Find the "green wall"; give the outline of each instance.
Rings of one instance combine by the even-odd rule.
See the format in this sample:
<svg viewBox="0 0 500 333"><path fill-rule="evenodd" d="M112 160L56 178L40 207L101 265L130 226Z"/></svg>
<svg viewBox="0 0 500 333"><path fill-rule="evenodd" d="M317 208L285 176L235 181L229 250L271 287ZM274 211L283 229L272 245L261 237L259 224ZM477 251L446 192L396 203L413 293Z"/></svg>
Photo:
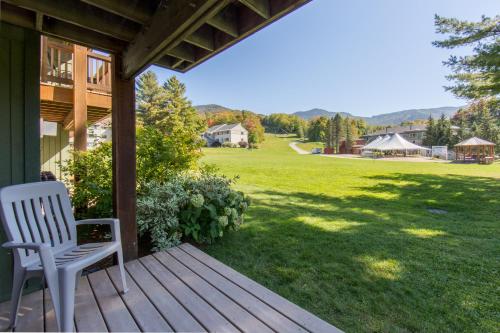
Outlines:
<svg viewBox="0 0 500 333"><path fill-rule="evenodd" d="M58 180L62 180L63 176L60 167L61 163L68 160L71 156L69 152L70 147L69 144L69 132L63 129L63 125L59 124L57 126L57 136L42 136L40 149L41 155L41 171L51 171L55 175Z"/></svg>
<svg viewBox="0 0 500 333"><path fill-rule="evenodd" d="M37 32L17 27L1 22L0 27L0 187L12 184L39 181L40 165L39 78L40 36ZM0 249L0 300L10 299L11 285L11 270L12 260L10 255L5 249ZM5 241L3 226L0 230L0 244Z"/></svg>

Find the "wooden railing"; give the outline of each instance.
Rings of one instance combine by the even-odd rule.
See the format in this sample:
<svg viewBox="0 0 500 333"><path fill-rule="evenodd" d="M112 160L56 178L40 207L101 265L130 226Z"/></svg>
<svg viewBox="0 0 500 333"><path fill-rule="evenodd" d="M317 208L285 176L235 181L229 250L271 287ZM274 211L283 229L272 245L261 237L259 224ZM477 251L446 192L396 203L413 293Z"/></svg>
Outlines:
<svg viewBox="0 0 500 333"><path fill-rule="evenodd" d="M73 85L73 46L71 45L60 43L51 42L47 37L42 37L42 44L41 67L41 81L61 85Z"/></svg>
<svg viewBox="0 0 500 333"><path fill-rule="evenodd" d="M89 51L87 57L87 88L90 90L98 91L107 93L111 93L111 61L110 57Z"/></svg>
<svg viewBox="0 0 500 333"><path fill-rule="evenodd" d="M67 86L73 86L74 72L74 50L73 45L54 41L46 37L42 37L41 64L41 82L54 85ZM87 52L87 89L93 91L109 94L111 93L111 57L94 52L90 48Z"/></svg>

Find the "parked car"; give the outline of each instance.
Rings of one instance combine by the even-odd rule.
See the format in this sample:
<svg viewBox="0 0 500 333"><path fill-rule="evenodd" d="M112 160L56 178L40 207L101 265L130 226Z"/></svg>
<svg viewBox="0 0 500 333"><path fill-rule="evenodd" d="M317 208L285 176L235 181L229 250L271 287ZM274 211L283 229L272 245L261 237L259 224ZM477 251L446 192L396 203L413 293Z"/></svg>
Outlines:
<svg viewBox="0 0 500 333"><path fill-rule="evenodd" d="M322 153L322 149L320 148L313 148L311 151L312 154L320 154Z"/></svg>

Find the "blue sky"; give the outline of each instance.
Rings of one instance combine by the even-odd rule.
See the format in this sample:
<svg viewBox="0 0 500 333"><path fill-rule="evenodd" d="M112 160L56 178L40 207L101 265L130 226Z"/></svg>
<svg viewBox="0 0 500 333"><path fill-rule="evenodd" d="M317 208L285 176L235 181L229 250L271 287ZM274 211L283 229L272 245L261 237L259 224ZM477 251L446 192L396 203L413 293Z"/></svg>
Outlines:
<svg viewBox="0 0 500 333"><path fill-rule="evenodd" d="M152 67L162 81L175 73L187 86L187 94L194 104L217 104L238 109L246 109L265 114L281 112L290 113L317 107L333 111L341 111L364 116L397 111L405 109L464 105L465 101L457 99L441 87L447 83L444 77L450 71L441 64L453 51L433 48L431 42L442 37L436 34L433 22L434 14L478 21L482 14L493 16L500 13L500 1L496 0L314 0L308 4L185 74L181 74L156 67Z"/></svg>

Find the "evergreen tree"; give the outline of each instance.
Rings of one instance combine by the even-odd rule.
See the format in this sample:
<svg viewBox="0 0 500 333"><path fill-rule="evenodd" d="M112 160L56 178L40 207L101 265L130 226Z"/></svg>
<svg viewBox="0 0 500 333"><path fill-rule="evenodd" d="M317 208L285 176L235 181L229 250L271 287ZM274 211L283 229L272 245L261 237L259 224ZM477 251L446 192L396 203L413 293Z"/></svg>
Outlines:
<svg viewBox="0 0 500 333"><path fill-rule="evenodd" d="M196 163L200 154L200 149L204 143L200 136L206 129L205 123L199 116L196 110L185 96L185 85L180 82L174 75L163 85L166 96L164 106L164 112L156 120L154 127L164 134L165 134L168 141L175 150L175 158L182 160L185 165L192 163Z"/></svg>
<svg viewBox="0 0 500 333"><path fill-rule="evenodd" d="M436 126L433 118L430 114L428 121L428 123L426 129L425 136L423 140L423 145L427 146L431 146L434 145L435 139L436 138L435 134L436 130Z"/></svg>
<svg viewBox="0 0 500 333"><path fill-rule="evenodd" d="M451 56L444 64L451 68L453 74L447 76L448 80L455 81L455 85L446 88L458 97L470 99L476 99L491 96L498 96L500 93L500 63L499 59L500 49L500 15L490 18L483 16L480 22L474 22L462 21L452 18L446 18L435 15L435 25L438 33L450 35L448 39L441 41L436 41L432 44L441 48L453 49L458 47L473 46L473 55L463 56Z"/></svg>
<svg viewBox="0 0 500 333"><path fill-rule="evenodd" d="M334 129L333 127L334 132L333 136L334 142L334 149L337 154L339 151L340 142L342 138L343 134L343 121L342 116L338 113L333 117Z"/></svg>
<svg viewBox="0 0 500 333"><path fill-rule="evenodd" d="M138 120L140 124L149 125L154 125L160 119L166 115L164 106L166 95L164 89L159 85L157 77L155 73L151 71L148 71L140 76L137 81L136 90L137 110Z"/></svg>
<svg viewBox="0 0 500 333"><path fill-rule="evenodd" d="M353 141L352 125L351 121L348 116L346 119L345 117L345 144L346 152L349 153L350 153L352 147Z"/></svg>

